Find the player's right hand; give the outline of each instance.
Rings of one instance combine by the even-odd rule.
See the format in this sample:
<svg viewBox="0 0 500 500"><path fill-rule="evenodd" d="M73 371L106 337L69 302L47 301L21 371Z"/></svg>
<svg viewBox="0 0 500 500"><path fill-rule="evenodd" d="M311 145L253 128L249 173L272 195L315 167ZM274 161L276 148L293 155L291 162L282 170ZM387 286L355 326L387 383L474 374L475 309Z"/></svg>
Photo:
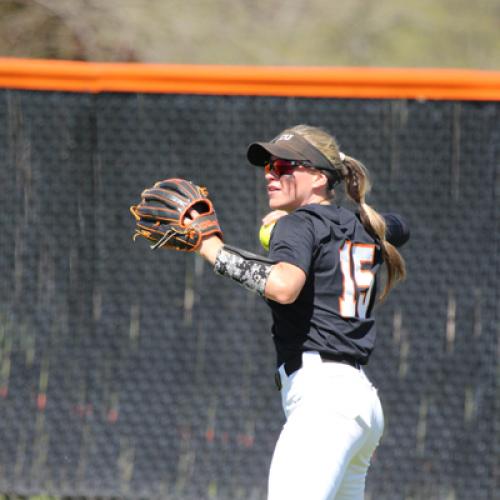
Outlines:
<svg viewBox="0 0 500 500"><path fill-rule="evenodd" d="M283 210L274 210L265 215L262 220L262 225L269 225L274 223L282 217L288 214L289 213Z"/></svg>

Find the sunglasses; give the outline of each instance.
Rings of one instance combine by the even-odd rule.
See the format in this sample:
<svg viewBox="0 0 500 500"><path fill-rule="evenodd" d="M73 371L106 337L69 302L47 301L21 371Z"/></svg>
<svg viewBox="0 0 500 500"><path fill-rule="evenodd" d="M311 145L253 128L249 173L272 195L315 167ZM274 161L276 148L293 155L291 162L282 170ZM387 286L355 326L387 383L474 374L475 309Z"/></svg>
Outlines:
<svg viewBox="0 0 500 500"><path fill-rule="evenodd" d="M264 165L266 175L267 174L271 173L277 177L280 177L284 175L292 175L294 170L301 165L305 166L309 166L306 162L293 160L273 159Z"/></svg>

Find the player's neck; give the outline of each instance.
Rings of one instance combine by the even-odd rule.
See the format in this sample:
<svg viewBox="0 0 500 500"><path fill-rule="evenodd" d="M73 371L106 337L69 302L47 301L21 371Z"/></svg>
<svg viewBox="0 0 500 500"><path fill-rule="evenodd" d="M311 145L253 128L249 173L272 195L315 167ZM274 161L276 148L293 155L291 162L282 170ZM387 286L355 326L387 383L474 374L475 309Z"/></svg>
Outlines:
<svg viewBox="0 0 500 500"><path fill-rule="evenodd" d="M307 203L308 204L314 204L329 205L331 200L323 195L315 194L313 194L309 199Z"/></svg>

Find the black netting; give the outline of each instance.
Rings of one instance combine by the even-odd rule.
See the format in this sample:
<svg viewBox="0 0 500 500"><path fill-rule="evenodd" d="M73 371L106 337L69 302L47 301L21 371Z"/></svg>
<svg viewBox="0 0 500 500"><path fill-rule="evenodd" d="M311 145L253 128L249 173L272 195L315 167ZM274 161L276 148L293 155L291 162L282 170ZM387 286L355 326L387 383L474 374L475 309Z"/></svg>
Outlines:
<svg viewBox="0 0 500 500"><path fill-rule="evenodd" d="M368 372L380 390L386 416L386 432L369 473L367 491L370 499L494 499L498 480L500 445L498 364L500 103L488 103L164 95L89 95L16 91L0 92L1 251L0 256L0 491L135 498L264 500L268 467L283 418L273 379L274 361L268 309L257 297L216 276L198 256L150 251L143 240L132 244L133 221L127 209L144 187L161 178L180 176L208 186L229 243L258 252L257 230L267 207L262 172L246 164L246 145L256 139L268 139L290 124L307 123L323 126L337 135L343 150L363 160L372 173L374 187L370 200L379 210L397 210L411 222L412 240L403 250L410 276L378 312L379 338Z"/></svg>

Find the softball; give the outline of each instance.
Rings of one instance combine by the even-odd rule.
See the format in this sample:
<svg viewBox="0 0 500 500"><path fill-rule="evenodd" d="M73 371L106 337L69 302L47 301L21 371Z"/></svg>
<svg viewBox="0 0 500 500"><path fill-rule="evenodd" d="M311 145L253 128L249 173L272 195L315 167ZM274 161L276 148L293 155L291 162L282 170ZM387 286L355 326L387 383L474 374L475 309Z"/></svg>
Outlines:
<svg viewBox="0 0 500 500"><path fill-rule="evenodd" d="M266 251L269 251L269 245L272 232L275 225L275 221L271 223L266 225L265 224L261 226L259 233L259 239L262 246Z"/></svg>

